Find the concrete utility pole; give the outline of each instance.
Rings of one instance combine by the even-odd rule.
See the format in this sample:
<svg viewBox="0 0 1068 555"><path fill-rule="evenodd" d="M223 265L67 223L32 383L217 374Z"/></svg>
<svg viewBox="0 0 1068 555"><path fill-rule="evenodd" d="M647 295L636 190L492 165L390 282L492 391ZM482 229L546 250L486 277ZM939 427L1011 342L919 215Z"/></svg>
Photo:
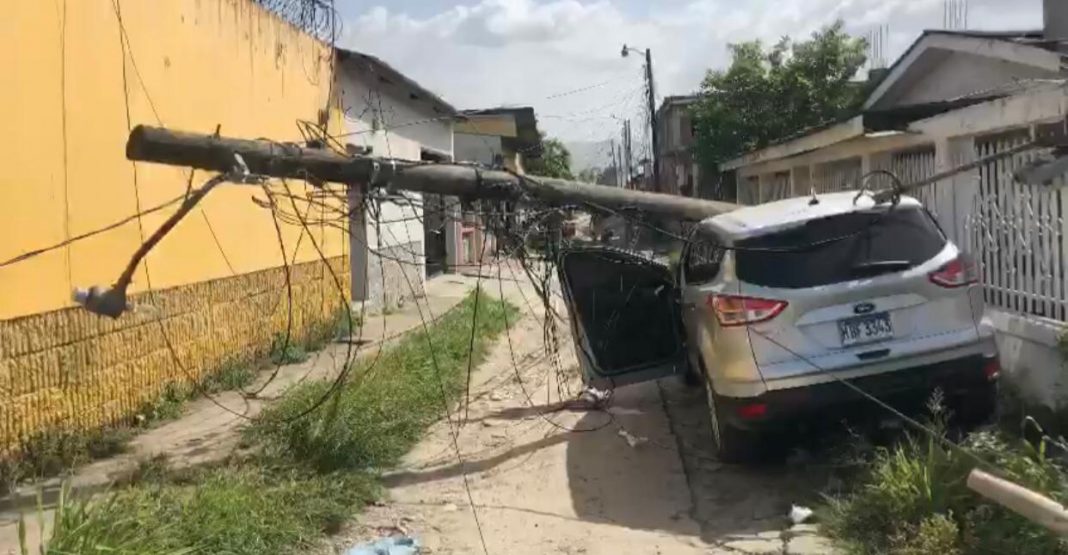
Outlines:
<svg viewBox="0 0 1068 555"><path fill-rule="evenodd" d="M651 153L653 180L653 189L659 191L661 185L660 180L659 151L659 132L657 127L656 114L655 86L651 55L651 49L647 48L644 50L645 60L645 73L651 143ZM624 44L621 53L622 57L627 57L630 51L641 52Z"/></svg>
<svg viewBox="0 0 1068 555"><path fill-rule="evenodd" d="M590 208L608 211L633 210L680 219L696 221L737 208L735 204L655 193L628 190L567 180L522 176L503 171L489 170L463 165L426 163L368 157L350 157L321 149L311 149L292 144L282 144L264 140L244 140L197 133L178 132L156 127L139 126L131 132L126 149L127 159L160 163L220 172L231 172L236 154L241 157L251 176L304 179L315 185L330 182L471 198L519 201L526 200L556 205L584 204Z"/></svg>
<svg viewBox="0 0 1068 555"><path fill-rule="evenodd" d="M631 189L632 177L632 160L631 141L630 124L629 120L624 120L623 125L624 158L625 170L624 174L625 176L624 188Z"/></svg>
<svg viewBox="0 0 1068 555"><path fill-rule="evenodd" d="M616 187L620 185L620 171L614 138L611 142L611 165L613 173L613 183Z"/></svg>

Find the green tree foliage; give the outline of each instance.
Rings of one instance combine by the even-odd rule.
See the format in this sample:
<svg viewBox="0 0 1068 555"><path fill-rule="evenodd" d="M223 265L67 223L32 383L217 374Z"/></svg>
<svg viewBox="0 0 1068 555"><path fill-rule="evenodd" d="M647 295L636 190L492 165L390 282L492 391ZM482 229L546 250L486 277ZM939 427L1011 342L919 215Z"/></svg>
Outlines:
<svg viewBox="0 0 1068 555"><path fill-rule="evenodd" d="M710 167L743 153L797 133L804 129L842 118L858 108L864 97L864 85L851 81L865 61L866 41L846 35L839 21L811 35L810 40L794 42L786 36L768 50L759 40L730 45L732 64L727 70L710 70L701 85L702 100L694 107L698 151L702 160Z"/></svg>
<svg viewBox="0 0 1068 555"><path fill-rule="evenodd" d="M546 138L542 135L542 154L540 158L530 160L526 166L527 173L537 176L565 179L574 179L571 169L571 154L560 140L553 138Z"/></svg>

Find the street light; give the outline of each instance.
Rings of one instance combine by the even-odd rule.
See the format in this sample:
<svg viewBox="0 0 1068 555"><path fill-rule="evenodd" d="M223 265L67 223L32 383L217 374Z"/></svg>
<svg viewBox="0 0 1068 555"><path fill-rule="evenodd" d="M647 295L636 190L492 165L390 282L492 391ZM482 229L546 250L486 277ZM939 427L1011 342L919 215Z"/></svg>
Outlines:
<svg viewBox="0 0 1068 555"><path fill-rule="evenodd" d="M652 66L651 49L644 49L648 98L649 124L651 129L652 151L653 181L653 189L659 192L660 180L659 155L659 140L656 119L655 93ZM641 50L623 44L621 51L621 57L626 58L631 51L641 54Z"/></svg>

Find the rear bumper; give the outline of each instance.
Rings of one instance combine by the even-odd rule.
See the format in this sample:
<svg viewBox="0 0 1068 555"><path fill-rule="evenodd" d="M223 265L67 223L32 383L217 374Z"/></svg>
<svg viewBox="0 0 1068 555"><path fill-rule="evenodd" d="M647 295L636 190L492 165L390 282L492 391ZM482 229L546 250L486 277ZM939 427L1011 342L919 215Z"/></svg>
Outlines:
<svg viewBox="0 0 1068 555"><path fill-rule="evenodd" d="M838 380L809 386L769 391L756 397L741 398L723 397L717 398L732 425L745 429L787 429L800 422L888 416L885 410L854 389ZM847 380L849 384L906 413L921 410L934 391L939 388L949 401L991 391L996 385L996 376L988 376L988 365L995 357L974 355L936 363ZM765 405L757 417L752 417L754 411L744 409L754 405ZM749 414L749 418L741 418L740 413Z"/></svg>

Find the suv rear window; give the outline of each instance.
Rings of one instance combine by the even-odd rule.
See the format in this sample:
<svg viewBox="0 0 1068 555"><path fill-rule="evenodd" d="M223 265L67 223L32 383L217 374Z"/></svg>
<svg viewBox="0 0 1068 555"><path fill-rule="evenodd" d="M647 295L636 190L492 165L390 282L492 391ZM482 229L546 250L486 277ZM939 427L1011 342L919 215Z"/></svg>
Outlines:
<svg viewBox="0 0 1068 555"><path fill-rule="evenodd" d="M743 240L737 244L736 267L738 278L750 284L779 288L805 288L843 282L886 273L903 271L927 261L939 253L946 245L946 238L930 215L921 207L900 207L889 210L854 212L810 221L800 227ZM783 248L790 252L773 252Z"/></svg>

